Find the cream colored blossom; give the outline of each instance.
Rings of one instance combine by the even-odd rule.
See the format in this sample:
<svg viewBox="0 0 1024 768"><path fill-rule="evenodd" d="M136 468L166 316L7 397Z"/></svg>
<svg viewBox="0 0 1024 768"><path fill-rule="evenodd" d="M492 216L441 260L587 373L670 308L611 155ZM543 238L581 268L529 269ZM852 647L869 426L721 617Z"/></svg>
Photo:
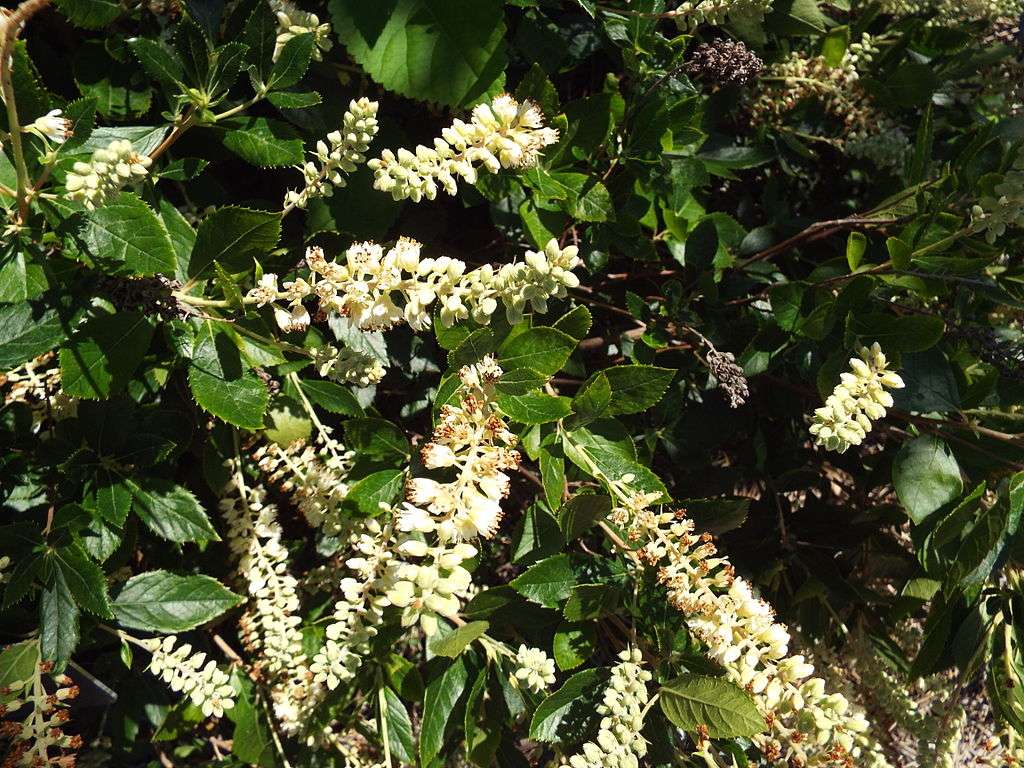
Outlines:
<svg viewBox="0 0 1024 768"><path fill-rule="evenodd" d="M184 693L205 716L223 717L224 711L234 707L234 691L228 680L228 675L219 669L215 660L208 660L204 652L193 652L191 645L187 643L176 646L177 636L170 635L165 637L142 640L137 642L151 653L149 671L160 678L175 692Z"/></svg>
<svg viewBox="0 0 1024 768"><path fill-rule="evenodd" d="M420 452L426 469L452 469L455 478L447 483L430 477L416 477L409 480L406 490L408 502L400 512L398 526L404 531L435 532L444 541L472 540L479 536L490 538L496 533L502 514L501 503L508 492L510 481L507 471L518 467L520 456L514 448L517 439L507 427L495 405L495 386L503 372L492 356L485 356L480 363L464 367L459 373L461 388L451 403L442 407L431 441Z"/></svg>
<svg viewBox="0 0 1024 768"><path fill-rule="evenodd" d="M148 156L137 153L129 140L118 139L110 142L107 147L95 150L88 162L75 162L66 177L67 198L79 202L90 210L103 205L106 200L115 194L127 183L140 179L146 175L152 160Z"/></svg>
<svg viewBox="0 0 1024 768"><path fill-rule="evenodd" d="M904 388L904 381L894 372L887 369L887 359L876 341L870 348L860 348L858 357L850 358L851 371L842 373L840 382L835 388L823 407L816 409L810 432L815 438L816 444L842 453L852 445L859 445L872 428L872 422L885 417L887 408L893 407L893 398L885 389Z"/></svg>
<svg viewBox="0 0 1024 768"><path fill-rule="evenodd" d="M272 0L271 6L275 12L278 25L273 56L273 60L277 61L286 43L293 38L305 34L313 35L314 45L312 55L313 60L318 61L322 60L322 53L331 49L332 41L330 36L331 28L329 23L321 23L317 15L301 10L287 0Z"/></svg>
<svg viewBox="0 0 1024 768"><path fill-rule="evenodd" d="M1004 235L1008 227L1024 228L1024 153L1016 161L1014 168L1007 172L993 190L994 194L982 197L972 209L972 226L975 231L984 231L986 241L991 244Z"/></svg>
<svg viewBox="0 0 1024 768"><path fill-rule="evenodd" d="M467 273L465 262L447 257L422 258L420 243L401 237L391 249L371 242L356 243L346 251L343 260L328 262L319 247L308 248L306 258L311 274L308 282L301 279L286 283L279 290L276 275L264 274L259 284L248 292L246 301L261 306L287 300L292 311L307 297L316 296L322 309L344 315L362 330L379 330L406 322L416 331L429 327L433 308L438 306L441 323L446 327L468 318L484 325L502 303L510 322L518 322L527 307L537 312L546 312L548 299L566 297L568 289L578 286L579 280L573 271L581 263L575 246L560 247L553 238L542 251L526 253L524 261L503 265L496 270L490 264Z"/></svg>
<svg viewBox="0 0 1024 768"><path fill-rule="evenodd" d="M613 669L597 711L602 717L597 737L583 745L580 752L570 757L567 762L571 768L638 768L640 759L647 754L647 744L642 734L644 716L649 698L647 684L652 678L651 673L642 666L642 658L638 649L625 649L618 654L619 662Z"/></svg>
<svg viewBox="0 0 1024 768"><path fill-rule="evenodd" d="M516 669L513 677L533 692L539 693L545 690L555 683L556 679L555 670L555 663L542 649L529 647L522 643L515 656Z"/></svg>
<svg viewBox="0 0 1024 768"><path fill-rule="evenodd" d="M544 116L533 102L525 101L521 104L507 94L498 95L490 104L481 104L474 107L469 123L457 119L436 138L432 148L420 145L413 151L399 149L396 153L386 149L380 157L368 163L375 173L375 189L391 193L395 200L410 199L417 202L424 198L432 200L436 197L439 187L451 195L456 194L458 177L470 184L475 184L481 169L495 174L501 169L535 166L542 149L558 141L558 131L544 125Z"/></svg>
<svg viewBox="0 0 1024 768"><path fill-rule="evenodd" d="M45 115L37 118L29 125L23 128L22 131L33 133L56 143L61 144L73 135L71 120L62 117L62 110L55 109L50 111Z"/></svg>
<svg viewBox="0 0 1024 768"><path fill-rule="evenodd" d="M702 24L721 26L733 16L756 21L761 19L772 10L772 0L688 0L669 13L683 30L691 30Z"/></svg>
<svg viewBox="0 0 1024 768"><path fill-rule="evenodd" d="M363 387L380 382L386 374L387 370L379 358L371 354L350 348L339 348L329 345L312 349L314 364L321 376L342 383L348 383Z"/></svg>
<svg viewBox="0 0 1024 768"><path fill-rule="evenodd" d="M376 117L379 103L363 98L351 101L344 115L341 130L329 133L324 141L318 141L313 155L317 162L307 162L296 168L303 173L305 184L301 190L288 190L284 201L286 208L295 207L305 209L310 199L331 196L334 188L342 188L347 184L344 175L350 173L367 160L365 154L378 129Z"/></svg>

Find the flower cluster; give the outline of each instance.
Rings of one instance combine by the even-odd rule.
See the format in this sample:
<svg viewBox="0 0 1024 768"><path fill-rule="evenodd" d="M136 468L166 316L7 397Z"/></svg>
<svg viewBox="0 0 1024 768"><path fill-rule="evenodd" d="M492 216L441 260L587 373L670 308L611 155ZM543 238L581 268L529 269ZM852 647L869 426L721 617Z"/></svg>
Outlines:
<svg viewBox="0 0 1024 768"><path fill-rule="evenodd" d="M577 246L560 247L553 238L542 251L525 253L524 261L504 265L496 270L488 265L466 273L466 263L449 257L421 258L421 243L401 237L391 249L368 241L348 247L343 260L328 262L319 246L309 248L305 257L311 273L309 279L298 278L278 288L277 275L267 272L245 298L258 306L272 305L280 327L287 331L305 329L311 318L302 301L307 297L316 295L322 309L346 316L363 331L385 329L405 321L416 331L430 326L432 308L437 304L442 325L449 326L468 317L485 324L501 302L511 323L519 320L527 306L538 312L546 311L548 298L561 298L580 283L573 271L580 263ZM275 302L288 302L286 309Z"/></svg>
<svg viewBox="0 0 1024 768"><path fill-rule="evenodd" d="M462 385L458 405L448 404L442 407L431 441L422 448L421 455L424 466L431 470L447 470L454 479L441 481L428 477L413 477L407 484L407 502L400 513L399 526L403 531L435 532L444 541L470 540L480 536L490 538L496 533L502 514L500 503L508 492L510 481L506 471L518 467L520 456L514 448L516 441L494 404L495 387L503 372L490 354L479 363L462 368L458 374Z"/></svg>
<svg viewBox="0 0 1024 768"><path fill-rule="evenodd" d="M869 51L865 49L859 53L848 54L839 66L831 67L822 56L808 57L795 53L772 66L760 80L765 87L758 90L751 103L752 118L760 122L776 122L807 100L815 98L820 102L825 112L843 124L843 134L840 140L854 136L862 137L877 132L878 115L865 90L860 86L856 63L864 61Z"/></svg>
<svg viewBox="0 0 1024 768"><path fill-rule="evenodd" d="M73 751L82 748L81 736L65 734L63 728L69 719L68 702L78 696L79 688L64 674L53 674L53 662L41 661L38 640L29 640L34 658L31 674L28 678L10 681L0 692L0 717L16 716L12 719L0 721L0 738L9 745L3 763L4 768L26 768L51 765L73 768L76 761ZM44 683L44 676L48 676L56 687L48 690Z"/></svg>
<svg viewBox="0 0 1024 768"><path fill-rule="evenodd" d="M684 70L692 77L702 77L714 84L722 86L735 85L740 86L745 85L755 79L764 69L764 62L741 41L717 39L710 43L700 43L689 57Z"/></svg>
<svg viewBox="0 0 1024 768"><path fill-rule="evenodd" d="M827 694L824 679L812 676L815 668L801 654L789 655L790 634L785 626L775 622L771 607L755 595L752 586L736 574L728 559L718 554L710 534L696 534L694 523L682 513L658 512L649 507L651 494L623 494L622 483L609 486L620 501L616 521L625 528L631 540L641 543L636 555L639 562L656 569L658 579L667 589L671 604L686 616L690 631L707 646L707 654L725 669L727 677L751 693L766 721L767 731L753 739L766 758L776 764L800 765L831 764L881 767L886 764L877 745L867 736L868 723L862 716L851 711L850 702L840 693Z"/></svg>
<svg viewBox="0 0 1024 768"><path fill-rule="evenodd" d="M877 132L868 134L854 134L847 139L846 148L848 156L867 160L880 169L901 172L911 149L911 140L900 126L889 120L883 120Z"/></svg>
<svg viewBox="0 0 1024 768"><path fill-rule="evenodd" d="M862 347L859 351L859 357L850 358L851 372L842 372L840 382L826 400L825 405L816 410L810 430L817 445L842 453L852 445L859 445L872 428L872 422L886 416L886 409L893 406L893 398L885 389L896 389L904 387L903 381L897 373L887 369L887 359L877 342L869 348Z"/></svg>
<svg viewBox="0 0 1024 768"><path fill-rule="evenodd" d="M328 435L319 437L313 444L298 442L286 447L271 443L261 446L253 453L253 457L271 482L279 483L281 490L290 494L308 524L330 535L339 535L347 531L349 522L342 513L341 504L347 496L349 488L347 478L354 459L354 454Z"/></svg>
<svg viewBox="0 0 1024 768"><path fill-rule="evenodd" d="M522 643L515 655L516 668L513 678L535 693L540 693L556 682L555 663L542 649L529 647Z"/></svg>
<svg viewBox="0 0 1024 768"><path fill-rule="evenodd" d="M721 352L712 346L707 353L707 361L708 369L718 382L718 386L728 396L730 407L735 409L743 405L749 397L749 384L742 367L736 364L734 355L729 352Z"/></svg>
<svg viewBox="0 0 1024 768"><path fill-rule="evenodd" d="M411 199L415 202L436 197L439 186L452 196L457 190L457 178L474 185L481 169L494 174L503 169L535 166L542 149L558 141L558 130L544 126L543 114L535 104L526 100L521 104L507 94L498 95L490 104L480 104L474 108L469 123L457 119L435 139L433 149L419 144L414 152L402 148L396 153L386 149L380 157L368 162L375 174L374 188L390 193L395 200Z"/></svg>
<svg viewBox="0 0 1024 768"><path fill-rule="evenodd" d="M955 0L885 0L880 4L881 12L900 18L911 16L924 16L926 26L949 27L971 21L991 21L1001 18L1018 18L1024 10L1019 0L969 0L962 2Z"/></svg>
<svg viewBox="0 0 1024 768"><path fill-rule="evenodd" d="M640 651L636 649L626 649L619 653L619 663L612 669L610 681L604 691L602 703L596 708L602 718L596 739L583 745L580 753L568 758L568 765L572 768L638 768L640 758L647 754L647 744L642 735L643 720L649 697L646 685L652 678L651 673L643 668Z"/></svg>
<svg viewBox="0 0 1024 768"><path fill-rule="evenodd" d="M108 147L95 150L88 162L76 161L66 176L66 187L68 199L80 202L89 210L94 210L117 192L127 183L145 176L152 161L147 155L141 155L134 150L130 141L122 139L110 141Z"/></svg>
<svg viewBox="0 0 1024 768"><path fill-rule="evenodd" d="M314 43L312 58L317 61L322 60L322 53L331 49L333 43L330 36L331 28L329 23L321 23L317 15L299 9L287 0L272 0L271 5L276 15L278 26L272 60L276 61L287 42L293 38L306 34L312 34Z"/></svg>
<svg viewBox="0 0 1024 768"><path fill-rule="evenodd" d="M380 382L386 374L387 370L379 358L369 353L350 348L338 348L331 345L325 345L311 350L315 366L321 376L342 383L354 384L360 387L365 387Z"/></svg>
<svg viewBox="0 0 1024 768"><path fill-rule="evenodd" d="M377 118L378 102L362 98L351 101L343 117L342 130L329 133L324 141L318 141L314 155L319 164L310 161L299 167L305 178L305 187L300 190L290 190L286 193L284 201L286 208L297 207L304 210L310 199L331 196L334 188L344 187L346 182L343 174L351 173L366 160L365 154L378 129Z"/></svg>
<svg viewBox="0 0 1024 768"><path fill-rule="evenodd" d="M66 118L62 117L62 110L56 109L49 111L46 115L40 116L21 130L32 133L56 143L61 144L73 136L72 125L71 121Z"/></svg>
<svg viewBox="0 0 1024 768"><path fill-rule="evenodd" d="M247 488L239 462L229 462L234 472L220 502L220 508L228 524L227 538L231 550L239 558L238 570L253 601L240 621L243 639L248 649L260 655L257 666L271 676L278 676L300 667L304 662L297 590L298 582L288 571L289 561L288 552L281 540L282 534L275 505L266 503L266 491L260 486Z"/></svg>
<svg viewBox="0 0 1024 768"><path fill-rule="evenodd" d="M234 707L234 690L229 683L227 674L219 669L215 660L208 660L204 652L194 652L190 644L185 643L175 647L178 638L173 635L157 638L135 640L122 634L124 638L133 641L151 653L150 672L159 677L175 692L183 693L207 716L223 717L224 711Z"/></svg>
<svg viewBox="0 0 1024 768"><path fill-rule="evenodd" d="M1024 153L1017 158L1013 169L1005 173L1000 183L994 186L992 195L982 197L972 209L972 226L977 231L984 230L986 242L993 243L1004 234L1008 227L1024 228Z"/></svg>
<svg viewBox="0 0 1024 768"><path fill-rule="evenodd" d="M687 0L670 13L683 30L692 30L701 24L708 24L714 26L722 26L732 17L756 20L761 20L772 8L772 0Z"/></svg>

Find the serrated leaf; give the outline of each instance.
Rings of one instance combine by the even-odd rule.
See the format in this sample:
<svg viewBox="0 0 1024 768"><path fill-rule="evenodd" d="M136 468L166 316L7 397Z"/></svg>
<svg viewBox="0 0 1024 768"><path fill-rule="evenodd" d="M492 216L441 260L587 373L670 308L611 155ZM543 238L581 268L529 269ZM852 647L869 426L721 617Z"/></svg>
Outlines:
<svg viewBox="0 0 1024 768"><path fill-rule="evenodd" d="M389 469L376 472L353 483L345 499L346 504L354 504L360 514L367 517L379 515L381 511L380 504L392 504L399 496L404 484L404 472L396 469Z"/></svg>
<svg viewBox="0 0 1024 768"><path fill-rule="evenodd" d="M567 671L580 666L593 656L597 647L597 634L596 625L591 622L563 622L557 629L552 642L552 651L556 664L560 670Z"/></svg>
<svg viewBox="0 0 1024 768"><path fill-rule="evenodd" d="M428 685L425 692L419 742L419 755L421 764L428 764L431 759L439 753L443 745L445 728L455 708L456 703L464 691L468 676L468 672L464 658L460 656L438 677Z"/></svg>
<svg viewBox="0 0 1024 768"><path fill-rule="evenodd" d="M121 15L123 11L122 4L113 0L54 0L57 6L74 25L88 29L99 29L107 26Z"/></svg>
<svg viewBox="0 0 1024 768"><path fill-rule="evenodd" d="M268 94L267 99L272 105L280 109L302 109L318 105L322 102L322 98L320 94L314 91L303 92L281 91L276 91Z"/></svg>
<svg viewBox="0 0 1024 768"><path fill-rule="evenodd" d="M54 348L65 337L64 323L57 312L38 303L24 302L22 303L0 306L0 371L10 371L27 361Z"/></svg>
<svg viewBox="0 0 1024 768"><path fill-rule="evenodd" d="M78 327L60 351L61 387L70 396L91 399L106 398L124 387L140 363L149 347L154 330L152 323L139 312L123 311L115 314L103 314L95 317Z"/></svg>
<svg viewBox="0 0 1024 768"><path fill-rule="evenodd" d="M62 668L70 658L79 641L79 612L70 589L60 569L52 569L50 580L43 588L40 600L40 652L43 659L55 661L58 668Z"/></svg>
<svg viewBox="0 0 1024 768"><path fill-rule="evenodd" d="M548 608L557 608L562 601L568 598L576 584L576 575L572 567L569 556L563 553L549 557L533 565L519 576L510 582L510 586L526 598Z"/></svg>
<svg viewBox="0 0 1024 768"><path fill-rule="evenodd" d="M114 618L107 592L105 576L101 568L91 560L78 544L53 548L46 555L52 565L60 570L67 585L77 604L89 612L101 618Z"/></svg>
<svg viewBox="0 0 1024 768"><path fill-rule="evenodd" d="M765 731L767 727L751 695L735 684L725 679L700 675L685 675L663 685L659 692L659 702L664 715L676 726L692 733L701 725L706 726L708 735L715 738L749 737Z"/></svg>
<svg viewBox="0 0 1024 768"><path fill-rule="evenodd" d="M487 632L490 624L486 621L472 621L458 627L446 635L442 636L436 636L429 644L430 651L435 655L450 658L456 658L473 642Z"/></svg>
<svg viewBox="0 0 1024 768"><path fill-rule="evenodd" d="M128 580L112 605L118 622L124 627L168 634L186 631L202 625L238 605L243 598L227 589L216 579L203 575L180 576L160 569L137 575Z"/></svg>
<svg viewBox="0 0 1024 768"><path fill-rule="evenodd" d="M203 220L198 229L189 265L189 273L193 276L200 274L205 268L216 260L229 272L242 272L251 268L253 259L264 256L276 246L281 230L281 213L274 213L233 206L227 206L219 209Z"/></svg>
<svg viewBox="0 0 1024 768"><path fill-rule="evenodd" d="M154 533L163 538L176 542L200 542L220 539L196 498L190 491L172 481L161 478L140 476L136 478L123 478L132 494L135 513Z"/></svg>
<svg viewBox="0 0 1024 768"><path fill-rule="evenodd" d="M504 69L506 64L504 10L501 0L478 0L469 4L453 4L447 0L396 0L390 3L368 3L361 0L332 0L328 4L336 33L349 54L372 78L390 90L411 98L458 106L468 106L498 93L504 84Z"/></svg>
<svg viewBox="0 0 1024 768"><path fill-rule="evenodd" d="M248 429L261 429L264 425L264 414L269 403L269 395L266 385L253 372L243 369L240 353L234 342L224 333L214 329L212 323L207 321L202 326L196 339L195 346L189 369L189 384L197 403L205 410L229 423Z"/></svg>
<svg viewBox="0 0 1024 768"><path fill-rule="evenodd" d="M537 708L532 717L529 733L530 740L548 743L572 743L580 741L587 723L594 715L596 705L600 702L604 686L608 677L608 669L599 668L584 670L570 677L559 690L546 697Z"/></svg>
<svg viewBox="0 0 1024 768"><path fill-rule="evenodd" d="M176 53L159 41L146 38L135 38L127 41L132 52L149 75L160 82L173 86L182 84L184 80L184 68Z"/></svg>
<svg viewBox="0 0 1024 768"><path fill-rule="evenodd" d="M167 229L149 206L136 195L123 192L99 208L86 214L80 237L91 259L110 274L147 276L156 274L175 275L176 257Z"/></svg>
<svg viewBox="0 0 1024 768"><path fill-rule="evenodd" d="M576 346L576 340L567 334L554 328L544 327L536 327L509 337L499 346L497 354L503 369L512 370L519 368L527 368L545 376L551 376L563 367Z"/></svg>
<svg viewBox="0 0 1024 768"><path fill-rule="evenodd" d="M300 81L306 73L315 46L313 33L305 33L293 37L286 42L273 65L268 82L268 88L275 89L281 89L289 87Z"/></svg>
<svg viewBox="0 0 1024 768"><path fill-rule="evenodd" d="M226 130L221 140L226 148L247 162L258 167L279 167L301 165L304 161L303 141L297 132L287 123L263 117L230 118L217 124Z"/></svg>
<svg viewBox="0 0 1024 768"><path fill-rule="evenodd" d="M553 326L556 329L579 341L583 339L589 331L592 325L592 316L589 310L584 305L579 305L574 308L556 321Z"/></svg>
<svg viewBox="0 0 1024 768"><path fill-rule="evenodd" d="M386 685L382 690L383 704L378 700L378 706L384 708L384 712L380 713L386 719L388 740L392 756L402 763L411 765L415 764L416 756L412 725L406 707L396 692Z"/></svg>
<svg viewBox="0 0 1024 768"><path fill-rule="evenodd" d="M609 383L611 391L609 409L612 414L631 414L647 410L660 401L675 374L675 370L646 365L622 365L611 367L601 372Z"/></svg>
<svg viewBox="0 0 1024 768"><path fill-rule="evenodd" d="M302 380L300 385L305 394L313 403L322 407L332 413L349 416L359 416L363 414L363 410L350 390L335 382L323 380Z"/></svg>
<svg viewBox="0 0 1024 768"><path fill-rule="evenodd" d="M512 420L525 425L543 424L557 421L571 414L571 401L568 397L560 396L554 396L539 392L520 395L498 397L498 405L502 412Z"/></svg>
<svg viewBox="0 0 1024 768"><path fill-rule="evenodd" d="M593 525L603 519L610 513L612 506L612 499L606 495L586 494L578 494L562 505L558 515L558 521L567 543L574 541L589 530Z"/></svg>

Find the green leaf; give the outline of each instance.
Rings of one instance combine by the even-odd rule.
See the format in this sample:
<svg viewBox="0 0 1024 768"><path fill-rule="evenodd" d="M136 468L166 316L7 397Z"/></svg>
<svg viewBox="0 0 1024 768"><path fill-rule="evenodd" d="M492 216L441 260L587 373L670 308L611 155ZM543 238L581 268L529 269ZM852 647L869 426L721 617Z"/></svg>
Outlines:
<svg viewBox="0 0 1024 768"><path fill-rule="evenodd" d="M700 675L685 675L663 685L659 692L659 703L668 720L678 727L692 733L701 725L706 726L708 735L714 738L748 737L764 732L767 727L750 694L735 684L725 679Z"/></svg>
<svg viewBox="0 0 1024 768"><path fill-rule="evenodd" d="M175 275L176 257L167 229L151 208L135 194L123 192L94 211L88 212L80 236L86 250L92 260L110 274L147 276L160 273L169 276Z"/></svg>
<svg viewBox="0 0 1024 768"><path fill-rule="evenodd" d="M383 419L373 418L358 418L345 421L344 426L347 446L357 453L375 459L386 459L405 458L412 454L409 443L403 432L393 424Z"/></svg>
<svg viewBox="0 0 1024 768"><path fill-rule="evenodd" d="M273 66L268 83L268 88L275 89L281 89L289 87L299 82L304 76L309 65L314 48L314 37L310 32L290 38L282 48L276 61Z"/></svg>
<svg viewBox="0 0 1024 768"><path fill-rule="evenodd" d="M586 669L570 677L560 689L546 697L537 708L532 717L529 733L530 740L548 743L572 743L580 741L587 722L593 717L596 705L600 702L608 676L608 669Z"/></svg>
<svg viewBox="0 0 1024 768"><path fill-rule="evenodd" d="M552 642L553 655L559 670L567 671L580 666L593 656L597 648L597 632L595 624L591 622L563 622L557 629Z"/></svg>
<svg viewBox="0 0 1024 768"><path fill-rule="evenodd" d="M850 313L850 331L860 337L866 345L876 341L888 352L913 352L922 351L935 345L942 337L946 325L940 317L924 315L897 316L881 313Z"/></svg>
<svg viewBox="0 0 1024 768"><path fill-rule="evenodd" d="M578 494L562 505L558 515L558 522L567 543L574 541L588 531L593 525L602 520L610 513L612 506L612 501L609 496L592 494Z"/></svg>
<svg viewBox="0 0 1024 768"><path fill-rule="evenodd" d="M456 703L464 691L469 676L464 657L459 656L443 673L428 685L424 697L423 710L419 741L419 755L421 764L426 765L440 752L443 745L445 728L455 708Z"/></svg>
<svg viewBox="0 0 1024 768"><path fill-rule="evenodd" d="M541 424L557 421L571 414L571 401L568 397L554 396L539 392L535 392L522 395L499 397L497 403L502 412L512 420L525 425Z"/></svg>
<svg viewBox="0 0 1024 768"><path fill-rule="evenodd" d="M846 259L851 272L856 271L862 262L867 246L867 238L862 232L853 231L848 236L846 246Z"/></svg>
<svg viewBox="0 0 1024 768"><path fill-rule="evenodd" d="M195 496L188 490L170 480L154 477L139 476L132 478L123 478L132 495L135 513L158 536L174 542L201 542L220 539Z"/></svg>
<svg viewBox="0 0 1024 768"><path fill-rule="evenodd" d="M569 621L578 621L598 618L609 613L613 613L619 602L620 593L618 589L608 584L582 584L574 587L563 609L563 617Z"/></svg>
<svg viewBox="0 0 1024 768"><path fill-rule="evenodd" d="M462 366L475 363L481 360L484 356L493 352L496 344L494 332L488 328L480 328L471 333L453 350L448 354L448 367L454 371L459 370Z"/></svg>
<svg viewBox="0 0 1024 768"><path fill-rule="evenodd" d="M203 220L199 226L189 265L189 275L196 276L216 260L229 272L235 273L250 270L253 260L265 255L276 246L281 230L281 213L274 213L233 206L227 206L219 209Z"/></svg>
<svg viewBox="0 0 1024 768"><path fill-rule="evenodd" d="M98 315L79 326L60 351L61 386L64 392L71 396L91 399L106 398L124 387L142 360L150 345L154 327L146 317L135 311L123 311L115 314Z"/></svg>
<svg viewBox="0 0 1024 768"><path fill-rule="evenodd" d="M73 596L61 569L53 569L50 580L43 588L40 600L40 652L43 659L55 661L60 669L69 660L79 640L79 612Z"/></svg>
<svg viewBox="0 0 1024 768"><path fill-rule="evenodd" d="M572 462L585 471L592 474L594 466L605 481L616 481L627 475L632 476L630 483L632 489L643 492L660 493L662 501L667 501L669 497L662 481L649 469L635 460L635 451L629 438L625 437L624 442L611 442L598 429L604 429L608 422L596 422L591 426L574 430L563 441L563 447L566 455Z"/></svg>
<svg viewBox="0 0 1024 768"><path fill-rule="evenodd" d="M134 38L127 41L130 48L139 62L151 77L169 86L174 86L182 84L185 78L183 65L175 52L161 42L147 38Z"/></svg>
<svg viewBox="0 0 1024 768"><path fill-rule="evenodd" d="M560 318L554 323L553 327L575 339L578 342L584 338L589 331L592 325L592 316L589 310L583 305L578 305Z"/></svg>
<svg viewBox="0 0 1024 768"><path fill-rule="evenodd" d="M507 61L504 43L505 31L503 3L498 0L478 0L469 4L453 4L447 0L397 0L387 3L368 3L361 0L331 0L328 4L335 31L350 56L375 80L386 88L407 97L456 106L472 105L500 92L504 83L504 71Z"/></svg>
<svg viewBox="0 0 1024 768"><path fill-rule="evenodd" d="M490 624L486 621L473 621L458 627L447 635L435 637L429 644L429 649L434 655L452 658L459 656L470 644L487 632Z"/></svg>
<svg viewBox="0 0 1024 768"><path fill-rule="evenodd" d="M387 733L391 754L401 763L411 765L415 764L416 756L412 725L406 707L396 692L386 685L382 690L384 711L382 714L387 724ZM378 707L382 706L378 698Z"/></svg>
<svg viewBox="0 0 1024 768"><path fill-rule="evenodd" d="M883 93L900 107L917 107L926 105L931 101L932 95L940 85L940 80L929 65L922 63L908 62L901 65L881 83Z"/></svg>
<svg viewBox="0 0 1024 768"><path fill-rule="evenodd" d="M77 604L92 614L102 618L114 618L107 593L105 576L101 568L93 562L77 543L68 546L52 548L46 556L59 571Z"/></svg>
<svg viewBox="0 0 1024 768"><path fill-rule="evenodd" d="M20 691L10 688L16 683L21 683L32 678L36 671L39 660L39 643L37 639L32 639L9 645L0 654L0 704L5 704L19 695Z"/></svg>
<svg viewBox="0 0 1024 768"><path fill-rule="evenodd" d="M232 683L239 692L234 707L227 711L227 716L236 724L233 733L231 752L239 760L249 765L254 765L260 768L275 768L279 765L273 737L267 724L262 707L257 706L255 686L250 679L236 669L232 674Z"/></svg>
<svg viewBox="0 0 1024 768"><path fill-rule="evenodd" d="M226 129L221 141L227 149L254 166L266 168L301 165L304 161L303 141L297 132L289 125L281 121L263 117L246 117L223 120L217 124Z"/></svg>
<svg viewBox="0 0 1024 768"><path fill-rule="evenodd" d="M544 376L551 376L563 367L576 346L576 340L564 332L548 327L535 327L507 338L498 348L499 361L505 370L513 370L517 368L528 368Z"/></svg>
<svg viewBox="0 0 1024 768"><path fill-rule="evenodd" d="M312 422L302 407L289 397L279 396L274 398L265 418L266 427L264 433L269 440L282 447L287 447L299 441L308 441L312 430Z"/></svg>
<svg viewBox="0 0 1024 768"><path fill-rule="evenodd" d="M611 395L609 407L612 414L631 414L647 410L660 401L675 374L675 370L646 365L622 365L610 367L602 372L610 385Z"/></svg>
<svg viewBox="0 0 1024 768"><path fill-rule="evenodd" d="M545 447L541 451L539 460L542 482L544 489L545 499L553 510L561 503L566 487L565 466L565 460L563 456L554 454L549 448Z"/></svg>
<svg viewBox="0 0 1024 768"><path fill-rule="evenodd" d="M569 556L563 553L549 557L533 565L509 584L524 597L548 608L556 609L561 602L568 598L576 584L576 575L572 567Z"/></svg>
<svg viewBox="0 0 1024 768"><path fill-rule="evenodd" d="M918 524L942 506L957 498L964 488L957 461L944 441L931 435L925 435L904 444L893 461L893 482L897 495L913 521Z"/></svg>
<svg viewBox="0 0 1024 768"><path fill-rule="evenodd" d="M572 402L572 407L575 414L570 427L574 429L583 426L596 419L610 415L610 409L612 393L611 384L603 372L598 372L591 377L578 391Z"/></svg>
<svg viewBox="0 0 1024 768"><path fill-rule="evenodd" d="M345 498L346 505L354 504L360 514L369 517L376 516L381 513L381 504L392 504L400 495L403 487L405 474L402 470L394 469L388 469L372 473L356 482L351 486Z"/></svg>
<svg viewBox="0 0 1024 768"><path fill-rule="evenodd" d="M124 9L121 4L115 0L54 0L57 6L74 25L88 29L99 29L107 26L121 15Z"/></svg>
<svg viewBox="0 0 1024 768"><path fill-rule="evenodd" d="M239 349L223 331L215 330L211 322L207 321L202 326L197 336L188 376L191 389L197 403L205 410L229 423L248 429L262 429L264 425L264 414L269 402L269 395L266 385L253 372L243 369Z"/></svg>
<svg viewBox="0 0 1024 768"><path fill-rule="evenodd" d="M283 91L276 91L268 94L267 99L272 105L280 109L300 109L315 106L322 102L322 98L320 94L314 91L305 92Z"/></svg>
<svg viewBox="0 0 1024 768"><path fill-rule="evenodd" d="M323 380L301 380L301 388L313 403L322 407L332 413L349 416L361 416L363 411L354 395L348 389L337 383Z"/></svg>
<svg viewBox="0 0 1024 768"><path fill-rule="evenodd" d="M129 579L113 603L113 609L118 622L124 627L167 634L181 632L196 628L238 605L243 598L227 589L216 579L203 575L181 576L161 570L140 574Z"/></svg>

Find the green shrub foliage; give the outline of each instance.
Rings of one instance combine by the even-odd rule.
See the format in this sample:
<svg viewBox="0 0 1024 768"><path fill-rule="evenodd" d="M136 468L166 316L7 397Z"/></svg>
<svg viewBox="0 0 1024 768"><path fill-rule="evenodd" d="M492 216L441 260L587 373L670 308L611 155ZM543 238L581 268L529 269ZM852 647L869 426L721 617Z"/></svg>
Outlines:
<svg viewBox="0 0 1024 768"><path fill-rule="evenodd" d="M1024 328L1024 44L1021 0L465 0L332 0L300 8L288 0L27 0L0 13L0 705L2 766L518 767L635 768L1014 766L1024 761Z"/></svg>

